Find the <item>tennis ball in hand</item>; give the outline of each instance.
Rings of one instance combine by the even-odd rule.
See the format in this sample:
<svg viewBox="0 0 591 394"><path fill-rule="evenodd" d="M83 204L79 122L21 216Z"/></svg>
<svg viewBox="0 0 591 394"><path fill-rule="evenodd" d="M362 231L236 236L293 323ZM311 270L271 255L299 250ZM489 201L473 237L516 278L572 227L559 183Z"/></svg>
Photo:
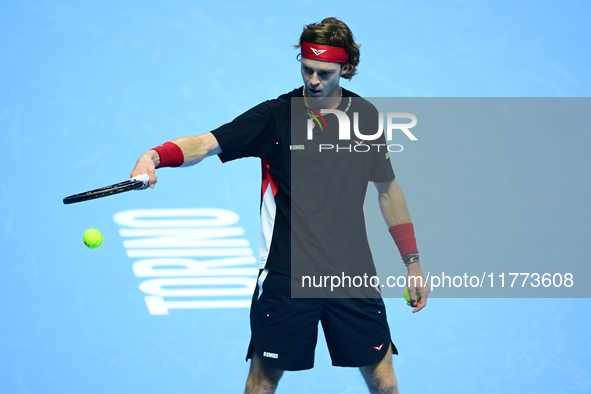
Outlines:
<svg viewBox="0 0 591 394"><path fill-rule="evenodd" d="M408 287L406 287L403 292L403 296L404 298L407 302L411 302L409 291ZM417 294L417 302L419 302L421 298Z"/></svg>
<svg viewBox="0 0 591 394"><path fill-rule="evenodd" d="M91 229L86 230L83 236L83 241L86 246L91 249L95 249L101 246L101 245L103 241L103 236L101 232L99 230L91 228Z"/></svg>

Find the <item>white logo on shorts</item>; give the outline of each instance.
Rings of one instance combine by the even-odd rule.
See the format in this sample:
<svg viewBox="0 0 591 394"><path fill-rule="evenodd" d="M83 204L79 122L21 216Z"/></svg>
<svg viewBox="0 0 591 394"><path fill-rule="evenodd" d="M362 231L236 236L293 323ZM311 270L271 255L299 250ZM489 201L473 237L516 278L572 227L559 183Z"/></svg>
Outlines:
<svg viewBox="0 0 591 394"><path fill-rule="evenodd" d="M263 352L263 356L266 357L271 358L278 359L278 354L276 353L267 352Z"/></svg>

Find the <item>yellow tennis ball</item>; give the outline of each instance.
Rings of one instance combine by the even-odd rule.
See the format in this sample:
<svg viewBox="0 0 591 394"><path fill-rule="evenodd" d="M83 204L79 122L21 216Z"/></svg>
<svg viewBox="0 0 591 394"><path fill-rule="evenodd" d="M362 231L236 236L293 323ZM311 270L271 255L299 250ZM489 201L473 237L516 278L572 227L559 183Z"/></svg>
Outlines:
<svg viewBox="0 0 591 394"><path fill-rule="evenodd" d="M91 228L91 229L86 230L83 236L83 241L85 245L89 248L94 249L100 247L103 241L103 236L101 232L99 230Z"/></svg>
<svg viewBox="0 0 591 394"><path fill-rule="evenodd" d="M403 296L404 298L407 302L411 302L409 291L408 287L406 287L403 292ZM419 297L421 296L417 296L417 302L419 302L421 298Z"/></svg>

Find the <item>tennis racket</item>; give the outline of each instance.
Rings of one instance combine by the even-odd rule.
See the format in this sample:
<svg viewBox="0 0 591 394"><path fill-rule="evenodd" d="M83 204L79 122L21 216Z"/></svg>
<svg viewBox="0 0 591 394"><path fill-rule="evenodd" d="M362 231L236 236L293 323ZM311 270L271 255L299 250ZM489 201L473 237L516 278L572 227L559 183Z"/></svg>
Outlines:
<svg viewBox="0 0 591 394"><path fill-rule="evenodd" d="M99 198L121 193L141 188L147 184L149 177L147 174L141 174L126 181L107 186L82 193L69 196L63 199L63 204L70 204Z"/></svg>

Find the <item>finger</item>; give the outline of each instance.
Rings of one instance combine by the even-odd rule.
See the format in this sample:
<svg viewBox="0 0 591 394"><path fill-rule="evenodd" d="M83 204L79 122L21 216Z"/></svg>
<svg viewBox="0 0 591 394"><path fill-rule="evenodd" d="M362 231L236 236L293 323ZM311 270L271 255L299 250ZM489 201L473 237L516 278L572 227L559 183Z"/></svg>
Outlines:
<svg viewBox="0 0 591 394"><path fill-rule="evenodd" d="M413 288L409 288L409 292L410 304L412 307L416 307L417 305L417 303L420 299L420 294L421 293L417 292L416 288L412 287Z"/></svg>
<svg viewBox="0 0 591 394"><path fill-rule="evenodd" d="M154 174L156 173L152 173L150 176L149 182L148 183L150 188L154 189L156 182L157 184L157 179L158 177Z"/></svg>
<svg viewBox="0 0 591 394"><path fill-rule="evenodd" d="M409 298L412 300L416 300L417 298L418 293L416 288L414 287L409 287Z"/></svg>
<svg viewBox="0 0 591 394"><path fill-rule="evenodd" d="M425 298L421 298L421 299L416 307L412 312L415 313L423 309L426 305L427 301L426 300L426 296Z"/></svg>
<svg viewBox="0 0 591 394"><path fill-rule="evenodd" d="M412 298L410 302L406 302L408 303L406 304L412 308L416 308L418 304L417 304L416 300L412 300Z"/></svg>

